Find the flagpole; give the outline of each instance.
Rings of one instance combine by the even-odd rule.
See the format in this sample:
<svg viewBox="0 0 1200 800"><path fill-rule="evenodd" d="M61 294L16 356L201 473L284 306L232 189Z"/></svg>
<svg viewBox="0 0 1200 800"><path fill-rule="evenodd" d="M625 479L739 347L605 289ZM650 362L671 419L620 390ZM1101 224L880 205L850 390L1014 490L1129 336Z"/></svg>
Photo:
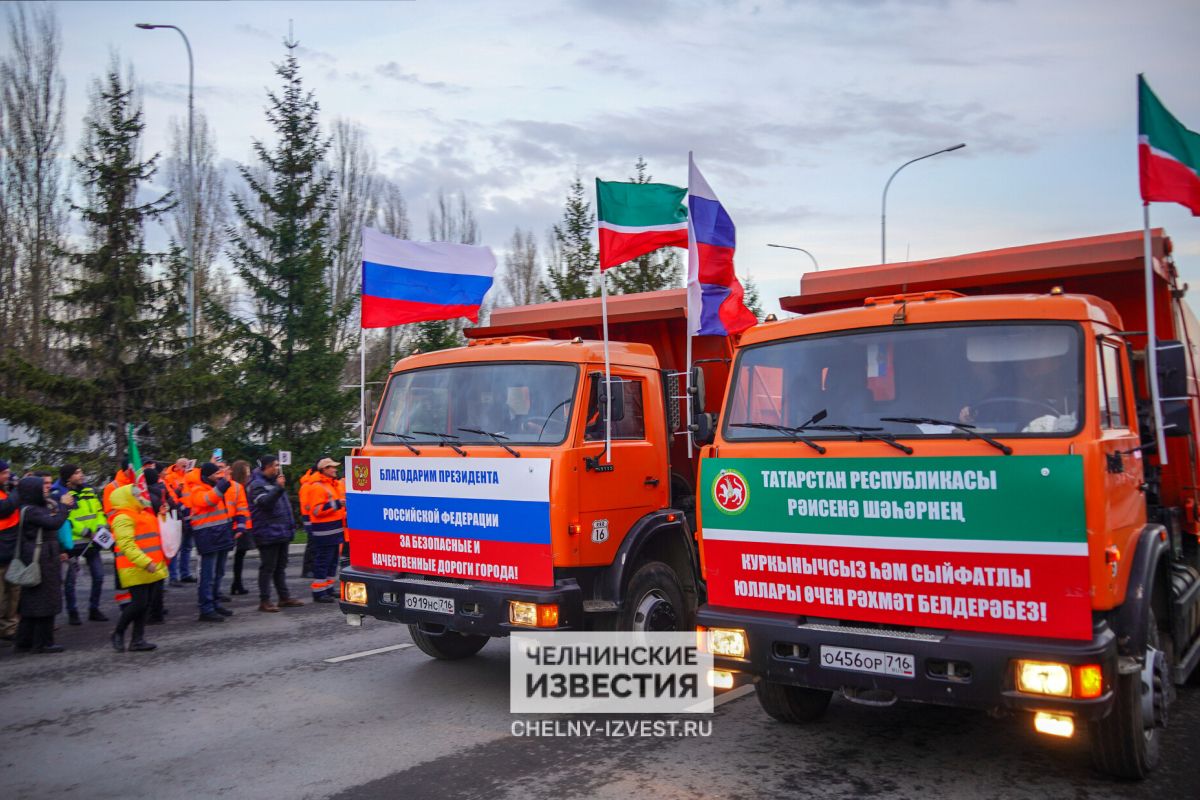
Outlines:
<svg viewBox="0 0 1200 800"><path fill-rule="evenodd" d="M1143 234L1144 246L1144 271L1146 302L1147 330L1147 375L1156 432L1156 442L1160 465L1168 465L1168 459L1161 410L1157 363L1157 337L1155 317L1154 272L1149 207L1149 202L1143 201L1144 230Z"/></svg>
<svg viewBox="0 0 1200 800"><path fill-rule="evenodd" d="M692 347L693 339L691 315L692 311L690 279L691 275L691 262L693 245L692 238L692 228L693 224L691 210L689 201L688 206L689 255L688 278L685 282L686 311L685 320L685 364L684 368L685 386L685 409L686 415L685 426L687 445L687 456L689 461L694 457L693 438L691 427L694 417L691 368L692 364ZM689 184L688 189L689 195L691 188L691 175L693 168L693 151L689 151L688 155L689 169Z"/></svg>
<svg viewBox="0 0 1200 800"><path fill-rule="evenodd" d="M606 273L603 269L600 274L601 290L602 326L603 349L605 365L605 393L606 398L605 415L605 448L606 460L607 464L612 464L611 451L611 371L609 347L606 278Z"/></svg>
<svg viewBox="0 0 1200 800"><path fill-rule="evenodd" d="M360 431L361 443L364 447L366 443L365 415L366 397L365 383L366 371L365 346L365 329L361 325L361 318L360 321Z"/></svg>

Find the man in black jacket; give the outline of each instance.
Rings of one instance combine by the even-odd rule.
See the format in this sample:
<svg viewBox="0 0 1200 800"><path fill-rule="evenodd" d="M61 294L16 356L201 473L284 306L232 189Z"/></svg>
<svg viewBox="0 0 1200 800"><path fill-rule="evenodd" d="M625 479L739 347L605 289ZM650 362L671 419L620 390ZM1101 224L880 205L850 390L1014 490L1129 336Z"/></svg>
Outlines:
<svg viewBox="0 0 1200 800"><path fill-rule="evenodd" d="M281 607L303 606L304 602L291 597L286 580L286 573L288 549L295 532L295 523L290 502L286 494L286 483L275 456L266 455L259 459L258 466L252 474L248 489L248 500L253 524L251 531L260 554L258 581L260 600L259 610L263 612L278 612ZM273 583L279 598L279 605L271 603L271 587Z"/></svg>

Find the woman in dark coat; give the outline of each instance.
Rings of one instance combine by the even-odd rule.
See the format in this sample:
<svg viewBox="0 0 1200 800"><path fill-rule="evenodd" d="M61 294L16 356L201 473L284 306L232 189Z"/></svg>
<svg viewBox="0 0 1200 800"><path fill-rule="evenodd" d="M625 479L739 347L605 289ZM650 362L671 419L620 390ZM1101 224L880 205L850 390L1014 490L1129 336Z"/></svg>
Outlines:
<svg viewBox="0 0 1200 800"><path fill-rule="evenodd" d="M42 534L42 544L39 558L41 581L38 585L22 589L18 607L20 618L15 640L16 650L21 652L52 653L63 652L63 647L54 643L54 618L62 609L62 584L61 563L67 556L61 552L57 531L67 519L70 509L66 503L52 510L47 500L48 482L36 475L20 479L17 490L20 506L17 513L23 515L19 543L21 558L28 564L34 559L38 532Z"/></svg>

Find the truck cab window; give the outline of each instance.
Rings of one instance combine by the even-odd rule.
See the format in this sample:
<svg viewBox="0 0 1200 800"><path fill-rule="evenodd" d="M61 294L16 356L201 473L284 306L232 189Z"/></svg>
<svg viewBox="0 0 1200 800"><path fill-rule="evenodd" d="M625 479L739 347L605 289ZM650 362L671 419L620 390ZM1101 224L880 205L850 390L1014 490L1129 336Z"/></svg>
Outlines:
<svg viewBox="0 0 1200 800"><path fill-rule="evenodd" d="M371 439L373 444L399 446L400 442L438 442L437 434L452 437L464 444L495 445L495 439L462 429L471 428L502 436L510 444L558 444L564 440L570 426L577 390L578 368L573 364L488 362L462 364L414 370L393 375Z"/></svg>
<svg viewBox="0 0 1200 800"><path fill-rule="evenodd" d="M1098 343L1098 405L1100 424L1103 429L1123 429L1128 427L1124 412L1125 402L1124 386L1119 349L1116 344L1102 340Z"/></svg>
<svg viewBox="0 0 1200 800"><path fill-rule="evenodd" d="M622 377L620 385L624 398L624 415L620 420L613 419L612 440L640 440L645 438L645 425L643 399L643 380ZM604 420L598 400L598 391L589 396L585 434L585 441L601 441L605 440ZM614 382L613 391L617 391L617 386Z"/></svg>

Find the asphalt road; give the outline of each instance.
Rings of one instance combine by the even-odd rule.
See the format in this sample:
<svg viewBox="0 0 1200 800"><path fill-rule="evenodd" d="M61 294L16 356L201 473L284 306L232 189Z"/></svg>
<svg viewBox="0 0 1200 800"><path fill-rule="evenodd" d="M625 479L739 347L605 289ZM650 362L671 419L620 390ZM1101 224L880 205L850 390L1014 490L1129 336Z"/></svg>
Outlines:
<svg viewBox="0 0 1200 800"><path fill-rule="evenodd" d="M1002 719L947 709L905 705L877 711L835 700L823 722L805 727L784 726L764 716L752 694L723 702L712 718L711 737L663 738L531 738L513 736L508 708L507 642L492 642L474 659L452 663L432 661L410 645L406 628L370 620L360 629L347 626L335 607L309 605L277 614L257 613L255 596L234 598L235 616L222 625L196 623L192 587L168 593L169 622L148 629L159 651L117 654L107 644L111 624L63 625L57 636L69 651L55 656L18 655L0 643L0 795L6 799L64 797L401 798L622 798L885 797L940 798L1192 798L1200 796L1200 689L1186 689L1174 705L1163 768L1144 784L1116 784L1090 771L1082 741L1051 742L1033 734L1026 719ZM293 571L295 592L303 597L305 583Z"/></svg>

